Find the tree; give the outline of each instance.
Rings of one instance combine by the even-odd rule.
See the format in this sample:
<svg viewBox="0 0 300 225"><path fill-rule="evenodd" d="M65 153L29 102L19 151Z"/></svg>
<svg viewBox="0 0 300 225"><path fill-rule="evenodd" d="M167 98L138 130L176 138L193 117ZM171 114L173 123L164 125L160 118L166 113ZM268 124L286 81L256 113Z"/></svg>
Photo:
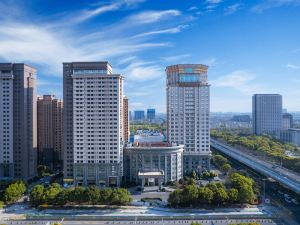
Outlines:
<svg viewBox="0 0 300 225"><path fill-rule="evenodd" d="M70 196L72 192L70 189L62 189L55 197L54 203L58 205L63 205L67 204L70 200L71 198Z"/></svg>
<svg viewBox="0 0 300 225"><path fill-rule="evenodd" d="M239 193L237 189L233 188L232 188L227 191L228 197L229 202L233 203L238 201L238 195Z"/></svg>
<svg viewBox="0 0 300 225"><path fill-rule="evenodd" d="M193 205L197 202L198 196L198 190L196 186L194 185L189 185L185 187L182 192L182 198L181 200L182 204L189 206L189 205Z"/></svg>
<svg viewBox="0 0 300 225"><path fill-rule="evenodd" d="M255 197L254 191L253 188L253 180L250 178L237 173L233 173L230 177L230 181L232 188L234 188L238 190L238 201L241 203L251 203L254 201Z"/></svg>
<svg viewBox="0 0 300 225"><path fill-rule="evenodd" d="M132 198L128 190L123 188L115 188L117 189L113 189L112 194L110 196L110 204L115 205L128 205L132 200Z"/></svg>
<svg viewBox="0 0 300 225"><path fill-rule="evenodd" d="M221 167L221 171L225 173L226 175L231 169L231 168L230 164L227 163L225 164Z"/></svg>
<svg viewBox="0 0 300 225"><path fill-rule="evenodd" d="M198 178L197 174L194 170L191 175L191 176L194 180Z"/></svg>
<svg viewBox="0 0 300 225"><path fill-rule="evenodd" d="M94 205L98 203L99 203L100 199L100 191L98 187L94 186L91 186L87 188L86 191L87 198L89 203L92 203Z"/></svg>
<svg viewBox="0 0 300 225"><path fill-rule="evenodd" d="M54 183L50 185L50 186L44 193L45 202L49 203L50 204L55 204L55 199L57 195L61 192L61 188L59 184L58 183Z"/></svg>
<svg viewBox="0 0 300 225"><path fill-rule="evenodd" d="M228 160L224 157L221 155L216 155L213 157L213 161L218 168L221 168L224 164L228 163Z"/></svg>
<svg viewBox="0 0 300 225"><path fill-rule="evenodd" d="M110 204L110 197L112 194L112 189L110 188L104 188L106 189L101 189L100 192L100 202L103 204Z"/></svg>
<svg viewBox="0 0 300 225"><path fill-rule="evenodd" d="M45 189L43 185L38 185L34 186L30 193L29 200L30 200L30 204L34 206L37 206L43 203L44 203L45 199L44 197Z"/></svg>
<svg viewBox="0 0 300 225"><path fill-rule="evenodd" d="M181 192L183 191L179 190L176 190L174 191L169 195L168 202L172 207L177 207L181 205Z"/></svg>
<svg viewBox="0 0 300 225"><path fill-rule="evenodd" d="M213 192L213 203L217 204L218 205L225 203L228 199L228 196L224 186L222 183L218 182L219 183L210 183L206 186Z"/></svg>
<svg viewBox="0 0 300 225"><path fill-rule="evenodd" d="M210 204L212 202L214 193L213 192L213 191L206 187L200 187L198 190L198 202L201 204Z"/></svg>
<svg viewBox="0 0 300 225"><path fill-rule="evenodd" d="M4 201L8 203L12 203L15 202L22 197L22 196L26 191L26 186L24 182L22 181L17 181L11 184L5 189L4 194Z"/></svg>
<svg viewBox="0 0 300 225"><path fill-rule="evenodd" d="M238 190L238 199L240 203L252 203L254 201L255 197L255 195L253 191L253 188L248 185L246 185L244 186Z"/></svg>
<svg viewBox="0 0 300 225"><path fill-rule="evenodd" d="M70 195L72 203L73 202L79 204L83 204L81 203L87 202L87 197L85 193L85 189L82 187L78 186L73 190L72 191Z"/></svg>

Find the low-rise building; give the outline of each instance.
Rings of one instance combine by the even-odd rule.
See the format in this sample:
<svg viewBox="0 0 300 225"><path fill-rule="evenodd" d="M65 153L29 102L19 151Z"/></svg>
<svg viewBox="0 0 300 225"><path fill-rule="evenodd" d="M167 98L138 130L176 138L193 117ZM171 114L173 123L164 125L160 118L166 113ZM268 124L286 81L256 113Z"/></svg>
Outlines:
<svg viewBox="0 0 300 225"><path fill-rule="evenodd" d="M159 187L162 183L166 183L169 181L177 181L183 177L183 151L184 145L171 144L166 142L156 143L139 143L137 142L133 144L128 144L124 149L124 175L126 181L131 182L142 185L142 188L145 184L152 185L158 185Z"/></svg>

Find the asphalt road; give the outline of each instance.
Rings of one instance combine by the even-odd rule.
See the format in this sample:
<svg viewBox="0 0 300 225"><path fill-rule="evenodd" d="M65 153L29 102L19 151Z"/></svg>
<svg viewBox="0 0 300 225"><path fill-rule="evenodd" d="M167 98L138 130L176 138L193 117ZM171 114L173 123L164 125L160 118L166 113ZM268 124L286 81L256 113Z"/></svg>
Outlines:
<svg viewBox="0 0 300 225"><path fill-rule="evenodd" d="M144 220L140 221L64 221L60 224L65 225L86 225L84 224L91 225L129 225L133 224L142 225L171 225L175 224L180 225L188 225L192 223L193 222L198 222L204 225L227 225L233 223L251 222L255 222L259 223L263 225L282 225L284 224L276 223L272 220L266 219L259 219L255 220L247 219L241 219L239 220L235 219L233 220L230 219L226 220L154 220L148 221ZM6 221L2 224L9 225L51 225L52 222L60 222L61 221L51 221L51 222L47 221Z"/></svg>
<svg viewBox="0 0 300 225"><path fill-rule="evenodd" d="M272 168L272 164L259 159L253 156L251 156L240 151L230 146L224 144L212 139L211 142L212 147L216 148L220 151L229 156L239 161L244 163L248 166L269 177L270 177L284 185L287 186L297 193L300 194L300 177L296 174L282 168Z"/></svg>

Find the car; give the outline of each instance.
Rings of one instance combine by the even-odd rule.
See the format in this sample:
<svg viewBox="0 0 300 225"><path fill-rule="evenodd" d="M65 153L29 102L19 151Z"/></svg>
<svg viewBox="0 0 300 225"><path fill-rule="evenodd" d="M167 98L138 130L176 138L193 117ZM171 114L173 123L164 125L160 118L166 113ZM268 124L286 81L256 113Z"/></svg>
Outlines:
<svg viewBox="0 0 300 225"><path fill-rule="evenodd" d="M295 204L298 205L299 204L297 200L295 199L290 200Z"/></svg>
<svg viewBox="0 0 300 225"><path fill-rule="evenodd" d="M266 198L265 201L266 204L270 204L270 199Z"/></svg>

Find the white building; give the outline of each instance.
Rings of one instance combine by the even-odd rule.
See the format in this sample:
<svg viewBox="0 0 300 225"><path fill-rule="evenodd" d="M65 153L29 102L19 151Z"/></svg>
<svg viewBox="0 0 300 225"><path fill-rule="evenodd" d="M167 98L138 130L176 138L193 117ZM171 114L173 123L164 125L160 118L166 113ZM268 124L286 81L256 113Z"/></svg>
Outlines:
<svg viewBox="0 0 300 225"><path fill-rule="evenodd" d="M73 177L75 184L82 184L84 185L93 184L101 186L119 186L123 172L123 130L122 126L123 114L123 76L116 74L112 74L112 68L108 62L75 62L71 63L64 63L64 68L68 67L71 74L70 79L72 79L72 103L71 107L73 138L72 136L73 150ZM65 106L68 107L69 102L65 102ZM68 116L63 119L68 120Z"/></svg>
<svg viewBox="0 0 300 225"><path fill-rule="evenodd" d="M278 94L255 94L252 98L252 119L253 133L257 135L268 134L278 138L280 137L280 132L282 129L282 96Z"/></svg>
<svg viewBox="0 0 300 225"><path fill-rule="evenodd" d="M207 78L207 74L208 66L197 64L180 64L178 65L169 66L166 68L167 80L167 121L168 141L180 144L184 144L184 174L190 173L193 171L200 172L210 169L210 160L211 156L210 145L210 126L209 122L210 114L210 99L209 86Z"/></svg>

